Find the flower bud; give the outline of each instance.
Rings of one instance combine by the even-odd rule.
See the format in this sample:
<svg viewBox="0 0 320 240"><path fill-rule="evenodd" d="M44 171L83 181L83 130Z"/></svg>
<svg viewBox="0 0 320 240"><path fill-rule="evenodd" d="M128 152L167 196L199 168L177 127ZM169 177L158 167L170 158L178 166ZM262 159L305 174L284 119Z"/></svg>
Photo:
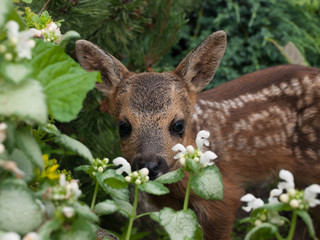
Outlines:
<svg viewBox="0 0 320 240"><path fill-rule="evenodd" d="M200 152L199 150L197 154L198 156L199 158L202 154L201 150Z"/></svg>
<svg viewBox="0 0 320 240"><path fill-rule="evenodd" d="M194 152L194 147L190 145L186 147L186 150L189 154L193 154Z"/></svg>
<svg viewBox="0 0 320 240"><path fill-rule="evenodd" d="M141 176L144 177L148 176L149 172L150 171L146 168L144 168L140 170Z"/></svg>
<svg viewBox="0 0 320 240"><path fill-rule="evenodd" d="M141 184L141 180L139 179L138 178L135 182L136 185L140 185Z"/></svg>
<svg viewBox="0 0 320 240"><path fill-rule="evenodd" d="M40 240L40 235L39 237L38 233L34 232L29 232L31 233L26 234L23 238L22 240Z"/></svg>
<svg viewBox="0 0 320 240"><path fill-rule="evenodd" d="M14 46L18 43L18 39L16 37L13 37L10 39L10 43Z"/></svg>
<svg viewBox="0 0 320 240"><path fill-rule="evenodd" d="M130 183L131 181L131 177L130 176L126 176L125 179L126 182Z"/></svg>
<svg viewBox="0 0 320 240"><path fill-rule="evenodd" d="M104 158L103 160L104 164L108 164L109 160L108 158Z"/></svg>
<svg viewBox="0 0 320 240"><path fill-rule="evenodd" d="M133 177L137 178L138 176L138 172L136 171L135 170L132 174Z"/></svg>
<svg viewBox="0 0 320 240"><path fill-rule="evenodd" d="M98 172L102 173L104 169L102 169L104 168L100 166L98 169Z"/></svg>
<svg viewBox="0 0 320 240"><path fill-rule="evenodd" d="M265 221L267 220L267 216L264 214L263 213L260 217L260 220L264 222Z"/></svg>
<svg viewBox="0 0 320 240"><path fill-rule="evenodd" d="M186 164L186 160L183 156L181 159L180 157L180 164L183 166L187 165Z"/></svg>
<svg viewBox="0 0 320 240"><path fill-rule="evenodd" d="M14 58L13 57L11 53L6 53L4 56L5 60L10 61Z"/></svg>
<svg viewBox="0 0 320 240"><path fill-rule="evenodd" d="M289 198L288 194L281 194L280 197L280 201L284 203L288 203L289 199Z"/></svg>
<svg viewBox="0 0 320 240"><path fill-rule="evenodd" d="M258 226L262 224L261 220L257 219L259 220L256 220L254 224L256 225L254 226Z"/></svg>
<svg viewBox="0 0 320 240"><path fill-rule="evenodd" d="M95 176L96 176L96 172L92 172L92 175Z"/></svg>
<svg viewBox="0 0 320 240"><path fill-rule="evenodd" d="M1 44L0 45L0 53L5 53L7 49L5 45Z"/></svg>
<svg viewBox="0 0 320 240"><path fill-rule="evenodd" d="M145 179L145 181L149 181L149 176L146 176Z"/></svg>
<svg viewBox="0 0 320 240"><path fill-rule="evenodd" d="M291 200L289 206L290 204L290 207L294 208L298 208L299 206L299 202L295 199L293 199Z"/></svg>
<svg viewBox="0 0 320 240"><path fill-rule="evenodd" d="M288 190L288 192L289 196L294 197L296 193L296 190L295 189L292 189Z"/></svg>
<svg viewBox="0 0 320 240"><path fill-rule="evenodd" d="M199 162L201 160L197 157L195 157L194 160L195 162Z"/></svg>

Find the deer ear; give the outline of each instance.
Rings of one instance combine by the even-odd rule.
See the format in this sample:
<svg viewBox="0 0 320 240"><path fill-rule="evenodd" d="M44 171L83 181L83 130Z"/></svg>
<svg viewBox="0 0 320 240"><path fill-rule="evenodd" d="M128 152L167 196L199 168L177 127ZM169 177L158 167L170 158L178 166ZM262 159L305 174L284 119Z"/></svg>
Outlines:
<svg viewBox="0 0 320 240"><path fill-rule="evenodd" d="M101 49L95 45L88 41L84 40L77 40L75 49L77 57L80 64L86 71L100 71L101 73L102 83L96 83L96 88L102 92L103 94L107 96L114 92L116 88L125 75L129 73L127 69L121 62L111 55L105 52Z"/></svg>
<svg viewBox="0 0 320 240"><path fill-rule="evenodd" d="M177 67L174 71L177 75L181 77L186 84L190 91L194 91L199 92L208 85L214 76L217 69L224 54L226 47L227 42L226 35L224 31L219 31L212 34L208 37L199 45L184 58Z"/></svg>

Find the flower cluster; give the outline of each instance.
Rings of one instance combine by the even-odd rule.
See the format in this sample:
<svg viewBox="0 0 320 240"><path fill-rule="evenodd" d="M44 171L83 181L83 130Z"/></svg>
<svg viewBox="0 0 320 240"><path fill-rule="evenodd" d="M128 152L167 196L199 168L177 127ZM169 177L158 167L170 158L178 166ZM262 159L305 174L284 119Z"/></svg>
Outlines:
<svg viewBox="0 0 320 240"><path fill-rule="evenodd" d="M118 166L121 165L123 165L115 171L118 174L123 174L121 173L125 172L129 175L125 177L125 180L129 183L133 183L137 185L143 184L149 180L149 171L147 168L143 168L138 171L131 172L131 167L127 160L122 157L117 157L117 158L113 160L114 165Z"/></svg>
<svg viewBox="0 0 320 240"><path fill-rule="evenodd" d="M94 159L93 160L93 167L94 171L90 174L92 174L92 176L96 176L96 173L99 172L101 173L104 172L107 167L107 165L109 161L109 159L107 158L105 158L102 160L98 158Z"/></svg>
<svg viewBox="0 0 320 240"><path fill-rule="evenodd" d="M59 43L61 40L61 34L60 29L57 25L57 24L52 21L44 28L40 30L37 35L34 36L36 37L45 39L44 40L44 41L49 42Z"/></svg>
<svg viewBox="0 0 320 240"><path fill-rule="evenodd" d="M293 209L307 210L310 207L314 207L320 204L320 200L316 198L320 191L320 186L317 184L313 184L301 191L296 189L295 188L294 178L291 172L287 170L280 170L279 176L283 181L278 184L278 188L274 189L270 192L269 202L274 203L278 203L279 201L283 203L287 204Z"/></svg>
<svg viewBox="0 0 320 240"><path fill-rule="evenodd" d="M203 152L204 145L205 146L209 146L209 141L206 139L209 138L210 134L208 131L203 130L197 133L196 141L197 149L194 149L194 147L190 145L186 147L185 147L181 144L177 144L171 149L174 151L179 151L179 153L173 158L178 159L179 159L180 163L183 167L186 166L186 159L192 159L196 162L199 163L202 168L209 166L215 163L211 162L211 160L213 160L217 158L217 156L214 152L210 151Z"/></svg>
<svg viewBox="0 0 320 240"><path fill-rule="evenodd" d="M80 190L78 185L78 181L73 179L69 182L70 181L66 181L66 177L63 173L62 175L61 173L59 181L59 185L57 185L53 187L48 189L46 196L47 198L57 202L62 201L68 201L72 202L76 201L81 194L81 190Z"/></svg>
<svg viewBox="0 0 320 240"><path fill-rule="evenodd" d="M31 29L19 32L19 24L11 19L6 25L8 38L8 42L3 44L0 44L0 54L4 55L5 60L10 61L14 60L18 61L24 58L29 59L31 59L32 53L31 54L31 49L35 47L35 41L31 38L36 35L40 33L39 31L33 28Z"/></svg>
<svg viewBox="0 0 320 240"><path fill-rule="evenodd" d="M5 233L2 237L1 240L21 240L21 239L20 235L14 232L9 232ZM29 232L31 233L27 233L22 239L23 240L40 240L40 235L39 237L38 233L34 232Z"/></svg>
<svg viewBox="0 0 320 240"><path fill-rule="evenodd" d="M4 140L5 142L6 137L6 133L7 125L4 123L0 123L0 154L4 152L5 150L5 146L3 144Z"/></svg>

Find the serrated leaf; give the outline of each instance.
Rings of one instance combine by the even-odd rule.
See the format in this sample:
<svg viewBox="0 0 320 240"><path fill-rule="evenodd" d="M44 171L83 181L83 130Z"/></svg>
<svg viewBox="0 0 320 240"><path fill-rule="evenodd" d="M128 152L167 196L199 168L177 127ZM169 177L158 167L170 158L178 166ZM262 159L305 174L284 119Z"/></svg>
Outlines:
<svg viewBox="0 0 320 240"><path fill-rule="evenodd" d="M146 192L150 194L157 195L163 195L169 193L169 189L162 184L162 183L151 181L147 181L147 182L138 186L138 188L142 191Z"/></svg>
<svg viewBox="0 0 320 240"><path fill-rule="evenodd" d="M49 108L55 119L64 122L70 121L76 117L82 107L82 102L86 96L87 92L93 88L100 75L98 72L87 72L80 67L75 61L64 52L63 48L41 41L37 41L36 47L33 50L33 58L31 62L33 69L32 76L39 81L40 81L44 88L48 99Z"/></svg>
<svg viewBox="0 0 320 240"><path fill-rule="evenodd" d="M25 64L21 63L3 62L1 65L1 72L6 79L7 80L11 81L17 84L26 79L28 75L31 71L30 67L29 67Z"/></svg>
<svg viewBox="0 0 320 240"><path fill-rule="evenodd" d="M91 163L93 162L93 157L89 149L83 144L79 141L68 136L64 134L61 134L54 139L54 141L60 144L61 144L68 149L73 151L83 157Z"/></svg>
<svg viewBox="0 0 320 240"><path fill-rule="evenodd" d="M7 14L8 16L9 11L12 6L12 1L10 0L1 0L0 3L0 26L1 28L4 24L6 20Z"/></svg>
<svg viewBox="0 0 320 240"><path fill-rule="evenodd" d="M96 222L100 221L99 220L99 219L96 214L95 215L87 205L83 205L78 203L75 203L74 206L75 210L80 217L89 221Z"/></svg>
<svg viewBox="0 0 320 240"><path fill-rule="evenodd" d="M263 223L258 226L256 226L247 233L244 240L257 239L252 237L260 231L264 230L269 229L272 234L276 233L278 230L278 229L275 225L268 223ZM262 235L263 237L263 234Z"/></svg>
<svg viewBox="0 0 320 240"><path fill-rule="evenodd" d="M0 188L0 229L9 232L16 232L23 235L29 232L33 231L42 223L43 217L42 212L38 204L34 195L28 188L24 181L16 179L7 179L1 183ZM32 218L32 221L29 220Z"/></svg>
<svg viewBox="0 0 320 240"><path fill-rule="evenodd" d="M200 226L198 224L196 216L193 211L189 209L187 210L182 210L177 212L170 208L167 207L156 213L152 213L150 216L152 219L158 222L162 225L169 235L171 239L178 240L183 240L187 238L191 239L200 240L199 235L202 235Z"/></svg>
<svg viewBox="0 0 320 240"><path fill-rule="evenodd" d="M9 158L11 160L17 163L17 167L21 170L23 171L24 175L23 174L23 179L28 182L32 180L34 175L33 172L34 172L32 163L30 159L21 151L18 149L14 149Z"/></svg>
<svg viewBox="0 0 320 240"><path fill-rule="evenodd" d="M164 184L168 184L177 182L181 180L184 176L184 171L181 167L180 169L170 172L167 173L159 177L154 181L157 182Z"/></svg>
<svg viewBox="0 0 320 240"><path fill-rule="evenodd" d="M117 211L118 211L118 205L113 201L108 199L95 205L94 210L95 210L97 214L102 215L106 215L111 214Z"/></svg>
<svg viewBox="0 0 320 240"><path fill-rule="evenodd" d="M118 189L120 188L124 188L124 187L128 186L128 184L125 180L125 178L121 175L117 174L115 170L113 169L109 169L103 173L101 174L105 175L102 177L104 178L103 183L107 184L107 186Z"/></svg>
<svg viewBox="0 0 320 240"><path fill-rule="evenodd" d="M193 177L191 181L191 187L195 194L205 199L215 200L219 200L223 199L223 185L220 172L219 172L218 168L214 165L201 169L203 170L194 176Z"/></svg>
<svg viewBox="0 0 320 240"><path fill-rule="evenodd" d="M41 151L39 145L30 133L26 131L17 131L16 134L17 145L19 148L19 149L23 151L33 163L34 164L42 169L44 168L44 164Z"/></svg>
<svg viewBox="0 0 320 240"><path fill-rule="evenodd" d="M311 218L309 214L305 211L297 210L296 212L298 216L302 219L307 226L309 233L310 237L314 238L312 239L317 239L316 235L315 237L315 232L312 219Z"/></svg>
<svg viewBox="0 0 320 240"><path fill-rule="evenodd" d="M25 120L29 120L38 122L42 124L46 123L48 111L47 110L46 98L43 92L43 88L37 81L33 80L27 80L18 85L12 84L5 84L1 86L0 91L0 115L9 117L12 116L16 116L21 118Z"/></svg>
<svg viewBox="0 0 320 240"><path fill-rule="evenodd" d="M127 217L131 217L130 216L132 212L133 207L129 202L115 198L114 199L114 200L120 211L120 213Z"/></svg>

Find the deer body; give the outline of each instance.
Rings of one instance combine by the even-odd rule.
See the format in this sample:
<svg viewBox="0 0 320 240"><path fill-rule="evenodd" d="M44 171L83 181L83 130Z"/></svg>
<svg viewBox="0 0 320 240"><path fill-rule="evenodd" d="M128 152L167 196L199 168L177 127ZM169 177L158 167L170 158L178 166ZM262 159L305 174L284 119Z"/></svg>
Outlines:
<svg viewBox="0 0 320 240"><path fill-rule="evenodd" d="M243 185L248 182L257 182L267 180L281 169L291 170L297 180L305 184L320 183L319 145L320 141L320 91L320 69L289 65L271 68L246 75L211 90L198 94L212 79L223 55L226 45L226 37L224 32L220 31L208 37L182 61L174 71L163 73L131 73L115 58L87 41L79 40L75 48L81 66L88 71L97 70L101 72L103 83L97 84L97 88L106 95L111 112L118 122L123 156L137 169L148 167L152 179L179 167L179 162L172 157L176 154L170 149L176 144L193 145L196 134L200 129L211 132L211 148L218 156L216 163L221 172L224 185L224 199L220 201L207 201L193 194L190 197L190 205L196 211L198 219L203 228L205 239L230 239L236 211L240 205L240 198L244 192ZM181 209L188 180L184 179L176 184L169 185L170 194L157 199L159 205L169 205L174 208Z"/></svg>

